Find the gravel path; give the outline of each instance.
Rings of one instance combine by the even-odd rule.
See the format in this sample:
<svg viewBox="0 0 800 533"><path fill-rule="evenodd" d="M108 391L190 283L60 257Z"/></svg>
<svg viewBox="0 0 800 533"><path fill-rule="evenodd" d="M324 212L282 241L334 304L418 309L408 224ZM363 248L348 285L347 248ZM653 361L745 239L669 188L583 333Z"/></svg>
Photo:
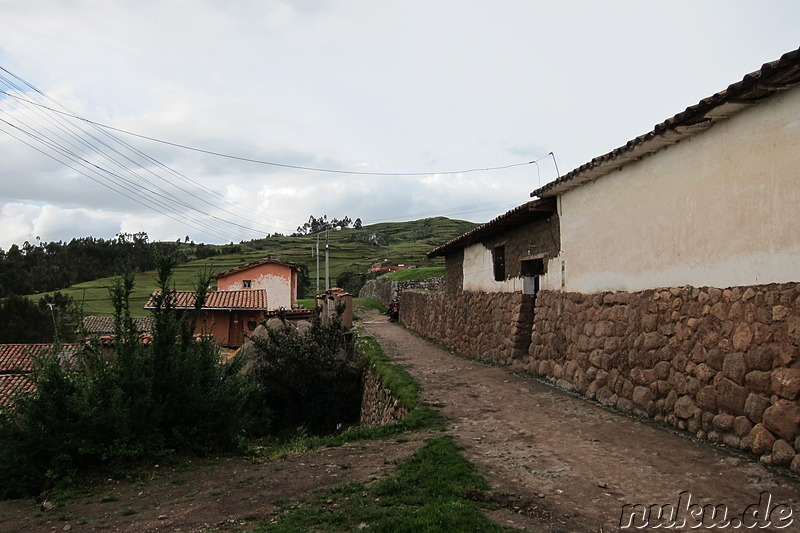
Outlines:
<svg viewBox="0 0 800 533"><path fill-rule="evenodd" d="M421 385L424 400L439 407L466 454L498 493L508 493L532 504L520 504L518 512L498 511L494 518L506 525L537 531L619 531L624 504L669 505L684 509L670 530L679 531L680 520L688 518L685 529L697 524L687 512L692 504L726 505L728 528L721 513L712 519L707 512L702 528L732 530L748 509L742 529L751 524L761 531L800 531L800 482L769 471L757 462L690 439L669 430L633 420L504 367L489 366L454 355L375 313L361 323L395 362L402 364ZM771 496L769 503L760 496L766 490ZM659 522L651 518L645 531ZM763 511L767 504L772 512L768 518ZM761 530L769 518L772 525Z"/></svg>

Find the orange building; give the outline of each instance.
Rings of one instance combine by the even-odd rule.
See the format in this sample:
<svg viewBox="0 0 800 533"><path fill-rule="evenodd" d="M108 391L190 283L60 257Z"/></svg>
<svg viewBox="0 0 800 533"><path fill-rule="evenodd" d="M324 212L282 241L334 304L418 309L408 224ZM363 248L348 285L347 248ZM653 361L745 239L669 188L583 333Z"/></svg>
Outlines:
<svg viewBox="0 0 800 533"><path fill-rule="evenodd" d="M253 332L263 319L267 317L268 306L267 291L263 289L211 291L207 294L206 303L202 306L195 333L199 335L211 335L219 345L230 347L238 347L244 343L245 336ZM174 310L183 311L193 310L195 302L195 291L175 291L172 305ZM155 309L155 298L160 292L156 291L146 305L144 309Z"/></svg>
<svg viewBox="0 0 800 533"><path fill-rule="evenodd" d="M291 309L296 305L297 295L298 274L300 270L300 266L269 257L262 260L231 269L214 276L217 281L218 291L264 290L268 293L270 309L274 310L282 308Z"/></svg>

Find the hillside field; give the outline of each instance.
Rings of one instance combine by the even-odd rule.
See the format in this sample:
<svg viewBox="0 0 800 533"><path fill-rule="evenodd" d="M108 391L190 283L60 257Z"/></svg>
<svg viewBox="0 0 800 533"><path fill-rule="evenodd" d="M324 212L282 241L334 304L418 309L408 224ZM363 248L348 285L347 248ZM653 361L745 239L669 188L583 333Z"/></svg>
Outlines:
<svg viewBox="0 0 800 533"><path fill-rule="evenodd" d="M383 223L363 227L359 230L348 228L328 231L330 281L332 285L341 272L363 273L376 263L384 261L389 263L429 267L443 265L443 258L428 259L425 254L432 249L472 229L476 224L471 222L437 217L414 221ZM313 294L316 288L316 259L313 254L319 237L320 264L320 288L324 290L325 233L298 237L276 236L239 243L240 252L186 262L176 268L173 285L179 290L191 290L199 274L206 270L218 273L271 256L282 260L299 264L307 273L310 280L309 292ZM112 315L113 311L107 290L114 278L102 278L74 285L60 291L73 297L82 308L84 315ZM137 273L135 288L130 300L132 315L146 316L150 313L142 308L156 286L154 271ZM191 256L193 246L183 242L181 249Z"/></svg>

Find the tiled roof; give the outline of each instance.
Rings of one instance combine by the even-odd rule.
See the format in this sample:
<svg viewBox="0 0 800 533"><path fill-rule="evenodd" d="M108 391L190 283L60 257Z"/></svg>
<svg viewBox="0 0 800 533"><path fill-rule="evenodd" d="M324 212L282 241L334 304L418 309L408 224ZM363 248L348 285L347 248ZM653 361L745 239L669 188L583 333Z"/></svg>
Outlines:
<svg viewBox="0 0 800 533"><path fill-rule="evenodd" d="M443 256L454 250L466 247L503 232L509 227L515 227L535 220L549 217L556 209L555 199L543 199L528 202L509 211L484 224L478 226L464 234L426 253L430 257Z"/></svg>
<svg viewBox="0 0 800 533"><path fill-rule="evenodd" d="M31 372L31 357L34 355L43 355L49 352L52 348L52 344L0 344L0 373L8 373Z"/></svg>
<svg viewBox="0 0 800 533"><path fill-rule="evenodd" d="M299 271L301 270L300 266L296 264L270 257L264 259L233 268L213 276L216 279L223 277L242 271L264 264L277 264L286 266L294 270Z"/></svg>
<svg viewBox="0 0 800 533"><path fill-rule="evenodd" d="M88 316L83 319L83 327L86 333L105 335L115 333L114 326L114 317ZM134 323L140 333L149 333L153 330L154 317L133 317Z"/></svg>
<svg viewBox="0 0 800 533"><path fill-rule="evenodd" d="M236 309L267 310L267 291L264 289L247 289L249 290L227 291L210 291L208 292L205 304L201 309L208 310L216 309L221 310ZM174 309L193 309L195 300L195 291L175 291ZM154 296L160 292L156 290L144 308L151 309L155 307Z"/></svg>
<svg viewBox="0 0 800 533"><path fill-rule="evenodd" d="M550 183L532 192L530 196L543 198L556 195L598 178L677 142L707 129L717 122L724 119L777 93L797 86L800 81L800 49L785 53L779 60L764 64L758 71L745 75L741 81L731 84L724 90L704 99L680 113L655 126L653 130L604 155L598 157Z"/></svg>
<svg viewBox="0 0 800 533"><path fill-rule="evenodd" d="M26 374L6 374L0 376L0 408L5 407L9 407L13 396L22 393L30 393L34 391L35 387Z"/></svg>

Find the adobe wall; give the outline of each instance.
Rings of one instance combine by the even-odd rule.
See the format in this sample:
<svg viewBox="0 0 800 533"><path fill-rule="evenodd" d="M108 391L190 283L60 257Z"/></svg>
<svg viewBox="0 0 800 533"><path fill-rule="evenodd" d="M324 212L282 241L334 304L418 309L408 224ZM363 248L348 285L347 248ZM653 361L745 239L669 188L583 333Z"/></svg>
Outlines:
<svg viewBox="0 0 800 533"><path fill-rule="evenodd" d="M466 356L477 359L489 359L508 364L527 356L533 319L533 296L516 293L446 292L429 293L418 291L406 291L400 294L400 322L418 333Z"/></svg>
<svg viewBox="0 0 800 533"><path fill-rule="evenodd" d="M609 292L592 294L542 291L537 295L530 353L523 366L528 370L611 407L661 421L702 438L751 451L766 461L800 470L800 372L800 283L787 283L725 289L687 287L626 292Z"/></svg>

